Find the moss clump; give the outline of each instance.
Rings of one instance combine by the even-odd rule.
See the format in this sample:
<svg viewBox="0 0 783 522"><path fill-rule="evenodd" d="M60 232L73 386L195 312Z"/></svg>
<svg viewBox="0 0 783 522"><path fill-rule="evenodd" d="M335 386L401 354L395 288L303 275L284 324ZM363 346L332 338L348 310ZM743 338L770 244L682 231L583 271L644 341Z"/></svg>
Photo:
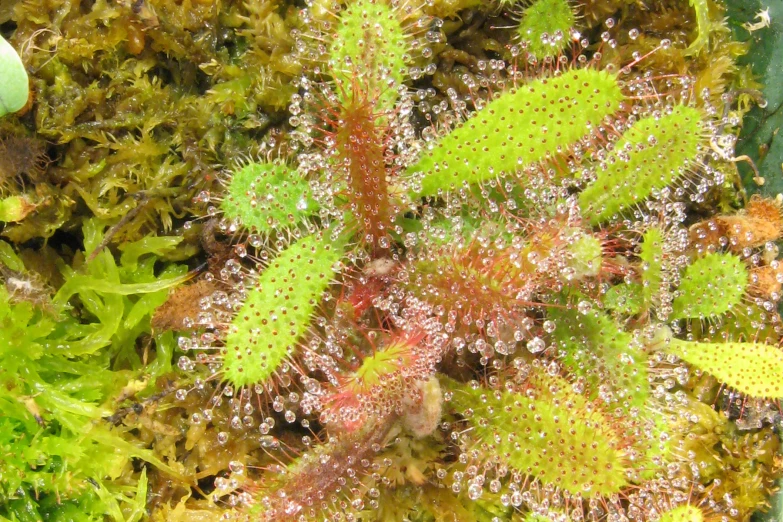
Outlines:
<svg viewBox="0 0 783 522"><path fill-rule="evenodd" d="M171 265L156 273L157 253L175 246L181 238L148 238L128 247L121 263L117 263L109 251L102 251L77 274L58 259L65 281L53 298L38 276L27 271L8 243L0 242L0 265L4 283L0 288L0 420L0 471L4 477L0 492L0 514L13 520L39 520L55 517L73 517L77 520L101 520L107 515L121 521L145 510L148 466L153 466L174 478L182 479L177 466L169 464L132 434L107 421L116 403L145 389L149 380L171 368L171 354L159 349L157 361L144 368L135 347L140 336L149 335L149 315L166 297L167 288L182 281L183 267ZM84 227L86 250L96 249L103 237L104 226L93 220ZM76 296L91 319L84 321L68 312L70 300ZM143 464L134 470L134 460Z"/></svg>

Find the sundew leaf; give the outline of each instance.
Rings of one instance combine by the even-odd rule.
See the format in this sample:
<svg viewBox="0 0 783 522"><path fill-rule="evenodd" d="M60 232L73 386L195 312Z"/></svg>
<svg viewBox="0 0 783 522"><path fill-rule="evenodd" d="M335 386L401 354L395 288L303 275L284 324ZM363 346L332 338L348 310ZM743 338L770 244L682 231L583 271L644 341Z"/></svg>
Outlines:
<svg viewBox="0 0 783 522"><path fill-rule="evenodd" d="M720 343L692 342L672 339L667 350L692 365L714 376L720 381L742 393L752 397L778 399L783 398L783 351L776 347L760 343L740 343L732 342Z"/></svg>
<svg viewBox="0 0 783 522"><path fill-rule="evenodd" d="M681 279L677 295L672 304L673 311L671 315L672 319L717 317L728 312L734 307L740 304L747 287L749 279L748 271L740 258L731 254L711 253L696 260L686 267Z"/></svg>

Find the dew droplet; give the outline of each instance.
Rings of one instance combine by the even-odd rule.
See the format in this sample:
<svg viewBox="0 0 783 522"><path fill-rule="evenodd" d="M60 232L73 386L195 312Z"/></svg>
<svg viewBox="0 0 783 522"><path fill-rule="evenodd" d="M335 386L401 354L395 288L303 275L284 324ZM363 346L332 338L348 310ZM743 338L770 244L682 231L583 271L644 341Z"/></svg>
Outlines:
<svg viewBox="0 0 783 522"><path fill-rule="evenodd" d="M541 352L546 349L546 344L544 340L540 337L536 336L527 342L527 348L531 353L536 354Z"/></svg>

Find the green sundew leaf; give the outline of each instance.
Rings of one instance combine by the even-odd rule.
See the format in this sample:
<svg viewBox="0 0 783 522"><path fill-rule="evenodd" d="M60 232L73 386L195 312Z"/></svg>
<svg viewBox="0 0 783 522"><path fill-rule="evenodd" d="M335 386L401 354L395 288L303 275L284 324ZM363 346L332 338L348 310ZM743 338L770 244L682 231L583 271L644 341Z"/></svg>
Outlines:
<svg viewBox="0 0 783 522"><path fill-rule="evenodd" d="M734 255L726 253L710 253L696 260L686 267L678 288L677 295L673 301L671 319L698 318L709 318L724 314L740 303L749 281L749 276L747 268L740 258Z"/></svg>
<svg viewBox="0 0 783 522"><path fill-rule="evenodd" d="M604 118L616 112L624 98L616 77L609 73L586 68L569 71L559 76L535 80L508 91L495 98L479 111L425 150L417 163L407 169L415 197L437 196L444 192L487 181L503 175L511 175L567 151L600 124Z"/></svg>
<svg viewBox="0 0 783 522"><path fill-rule="evenodd" d="M612 310L621 314L630 315L638 314L641 310L643 305L643 300L642 296L643 292L642 285L635 283L622 283L611 287L604 296L604 303L605 308Z"/></svg>
<svg viewBox="0 0 783 522"><path fill-rule="evenodd" d="M344 255L345 239L330 240L327 232L318 232L299 239L273 259L248 291L248 296L230 326L223 350L223 378L238 388L266 382L278 371L280 365L295 352L301 337L310 327L311 318L335 274L335 268Z"/></svg>
<svg viewBox="0 0 783 522"><path fill-rule="evenodd" d="M610 495L620 491L627 483L626 473L628 462L622 447L622 434L615 431L616 424L602 415L584 396L574 393L569 385L564 387L558 397L534 398L504 389L494 390L475 388L444 379L445 385L452 393L451 405L459 414L471 410L470 415L466 416L472 427L468 435L476 440L475 451L489 451L492 458L501 458L512 468L532 475L542 482L588 498Z"/></svg>
<svg viewBox="0 0 783 522"><path fill-rule="evenodd" d="M243 226L262 234L267 234L275 230L295 227L319 209L311 195L309 184L296 170L282 163L250 163L232 173L220 208L228 219L237 219Z"/></svg>
<svg viewBox="0 0 783 522"><path fill-rule="evenodd" d="M626 130L598 171L596 180L585 188L579 196L579 203L584 215L593 226L599 224L649 197L654 190L664 188L682 176L698 157L702 146L701 114L696 108L676 104L670 112L661 116L652 115L640 119Z"/></svg>
<svg viewBox="0 0 783 522"><path fill-rule="evenodd" d="M573 269L573 279L580 280L586 277L596 277L600 272L603 262L601 241L597 237L587 234L568 244L567 250L570 255L569 268Z"/></svg>
<svg viewBox="0 0 783 522"><path fill-rule="evenodd" d="M561 52L570 44L570 32L575 24L575 14L568 0L535 0L524 12L517 33L528 45L526 49L528 53L539 60L549 57L557 56ZM549 35L546 42L542 39L543 34ZM559 31L561 38L555 37Z"/></svg>
<svg viewBox="0 0 783 522"><path fill-rule="evenodd" d="M778 399L783 398L783 351L776 347L759 343L736 343L732 342L720 343L692 342L675 339L671 339L666 349L688 363L714 376L720 381L734 389L751 397L759 398Z"/></svg>
<svg viewBox="0 0 783 522"><path fill-rule="evenodd" d="M29 97L29 79L23 63L15 49L0 35L0 78L2 78L2 83L0 83L0 117L21 110L26 104Z"/></svg>
<svg viewBox="0 0 783 522"><path fill-rule="evenodd" d="M641 296L643 300L644 307L649 310L654 304L655 300L661 291L664 248L664 239L662 230L656 227L652 227L644 233L640 252L642 288Z"/></svg>
<svg viewBox="0 0 783 522"><path fill-rule="evenodd" d="M329 64L332 69L338 92L338 96L351 98L354 93L352 82L358 82L361 86L360 92L379 97L377 104L384 110L391 109L397 97L396 87L402 84L407 73L406 57L410 54L412 47L399 18L404 15L402 10L385 1L377 0L357 0L348 4L347 8L340 14L340 21L330 47ZM388 79L394 80L394 86L389 88Z"/></svg>
<svg viewBox="0 0 783 522"><path fill-rule="evenodd" d="M704 520L703 515L700 509L694 506L688 505L682 505L663 513L658 522L701 522Z"/></svg>
<svg viewBox="0 0 783 522"><path fill-rule="evenodd" d="M626 410L644 407L650 395L650 391L645 354L636 345L631 334L624 331L610 318L602 312L591 312L584 315L573 309L552 307L547 312L549 319L555 322L556 328L553 335L559 346L567 352L563 362L578 375L584 376L590 384L593 397L597 396L599 387L603 384L608 384L614 390L619 406Z"/></svg>

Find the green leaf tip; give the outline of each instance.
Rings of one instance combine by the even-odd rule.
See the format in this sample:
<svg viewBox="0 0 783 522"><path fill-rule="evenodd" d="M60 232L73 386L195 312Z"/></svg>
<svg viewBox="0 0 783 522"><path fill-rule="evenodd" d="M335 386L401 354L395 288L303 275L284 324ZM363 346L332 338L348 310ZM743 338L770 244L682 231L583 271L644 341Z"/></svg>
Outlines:
<svg viewBox="0 0 783 522"><path fill-rule="evenodd" d="M361 85L360 92L382 96L384 108L389 108L396 97L396 90L388 86L387 81L391 78L396 86L402 84L407 74L406 60L411 51L410 41L403 28L401 18L402 14L385 0L358 0L349 4L345 11L340 15L340 20L330 49L329 60L340 96L347 95L352 97L354 88L352 82L357 81Z"/></svg>
<svg viewBox="0 0 783 522"><path fill-rule="evenodd" d="M597 396L597 391L601 385L610 386L619 405L627 412L632 408L643 408L651 395L645 356L634 342L631 334L622 330L617 323L602 312L591 312L583 315L573 308L553 308L548 311L548 317L558 325L554 333L554 337L565 354L564 363L577 375L584 376Z"/></svg>
<svg viewBox="0 0 783 522"><path fill-rule="evenodd" d="M568 247L568 251L570 255L569 266L573 271L572 276L574 280L581 280L587 277L595 277L599 275L602 265L602 245L600 239L592 235L586 234L573 241Z"/></svg>
<svg viewBox="0 0 783 522"><path fill-rule="evenodd" d="M282 163L249 163L232 174L227 186L226 193L221 203L221 209L227 218L237 220L244 226L259 233L268 233L273 231L296 226L317 210L315 201L310 197L309 183L295 170Z"/></svg>
<svg viewBox="0 0 783 522"><path fill-rule="evenodd" d="M704 518L700 509L690 505L681 505L663 513L658 522L703 522Z"/></svg>
<svg viewBox="0 0 783 522"><path fill-rule="evenodd" d="M566 48L570 41L570 33L575 24L575 13L567 0L536 0L525 10L517 32L522 41L527 43L526 49L529 54L539 60L548 57L556 56Z"/></svg>
<svg viewBox="0 0 783 522"><path fill-rule="evenodd" d="M692 342L675 339L670 339L667 350L691 365L714 376L721 382L742 393L754 398L777 399L783 398L783 352L777 347L759 343L750 343L728 342L724 343Z"/></svg>
<svg viewBox="0 0 783 522"><path fill-rule="evenodd" d="M696 260L686 268L678 288L677 297L673 300L671 319L698 318L706 318L718 316L727 312L740 303L747 287L749 279L748 270L740 258L732 254L718 253L712 253Z"/></svg>
<svg viewBox="0 0 783 522"><path fill-rule="evenodd" d="M240 387L267 382L275 373L286 359L292 356L302 335L308 330L311 318L335 273L335 266L344 255L342 241L329 241L326 231L302 237L277 256L261 274L230 326L223 350L223 379L236 387Z"/></svg>
<svg viewBox="0 0 783 522"><path fill-rule="evenodd" d="M641 261L641 271L642 297L644 305L647 309L651 308L661 292L663 279L664 231L657 227L651 227L644 232L643 239L639 256Z"/></svg>
<svg viewBox="0 0 783 522"><path fill-rule="evenodd" d="M702 141L702 129L701 116L698 109L682 105L676 105L665 115L651 115L638 120L623 135L600 168L596 180L584 189L578 199L584 214L593 226L599 224L649 197L655 190L662 189L678 179L698 157Z"/></svg>
<svg viewBox="0 0 783 522"><path fill-rule="evenodd" d="M532 81L502 94L437 142L407 171L411 175L424 175L413 191L416 196L435 196L442 192L493 179L504 174L511 174L564 152L593 131L605 118L618 110L624 98L616 77L608 72L589 69L574 69L557 76Z"/></svg>
<svg viewBox="0 0 783 522"><path fill-rule="evenodd" d="M29 96L29 82L27 73L21 59L15 49L0 35L0 78L2 78L2 84L0 84L0 117L10 113L16 112L23 108L27 103Z"/></svg>
<svg viewBox="0 0 783 522"><path fill-rule="evenodd" d="M562 386L557 393L545 393L537 399L521 393L504 390L491 390L452 383L447 384L453 391L451 403L457 411L470 412L469 419L472 429L470 437L478 443L476 451L486 452L490 459L500 459L519 472L531 475L545 484L554 485L573 494L580 494L587 499L614 494L627 485L626 470L626 456L622 448L622 436L616 432L612 421L583 396L573 392L570 385Z"/></svg>

